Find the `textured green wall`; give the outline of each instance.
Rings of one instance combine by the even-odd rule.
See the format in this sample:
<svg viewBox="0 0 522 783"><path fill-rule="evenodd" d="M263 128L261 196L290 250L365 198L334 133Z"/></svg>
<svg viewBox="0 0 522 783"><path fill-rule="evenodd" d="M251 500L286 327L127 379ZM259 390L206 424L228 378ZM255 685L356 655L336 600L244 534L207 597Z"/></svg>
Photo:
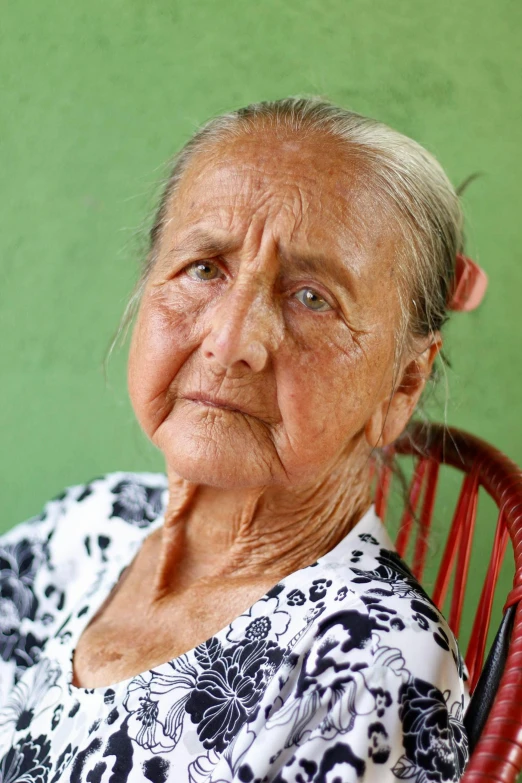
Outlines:
<svg viewBox="0 0 522 783"><path fill-rule="evenodd" d="M101 372L101 362L136 274L140 251L139 235L147 226L165 161L210 114L255 100L297 93L318 93L387 122L422 142L438 156L456 184L477 170L484 173L465 196L470 251L489 272L492 285L479 312L455 317L446 334L450 360L448 421L480 435L522 463L520 325L522 281L521 44L522 5L519 0L437 0L263 0L92 0L82 2L28 0L2 4L0 27L0 249L0 433L1 527L6 528L35 512L63 487L115 469L161 469L161 460L140 433L126 399L123 353L114 359L108 383Z"/></svg>

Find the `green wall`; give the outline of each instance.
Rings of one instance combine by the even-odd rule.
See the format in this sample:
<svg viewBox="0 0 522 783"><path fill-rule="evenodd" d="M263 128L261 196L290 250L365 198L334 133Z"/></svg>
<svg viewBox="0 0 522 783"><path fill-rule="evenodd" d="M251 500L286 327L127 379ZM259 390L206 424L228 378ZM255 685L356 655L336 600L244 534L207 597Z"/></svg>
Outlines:
<svg viewBox="0 0 522 783"><path fill-rule="evenodd" d="M519 0L437 0L263 0L90 0L86 2L26 0L2 4L0 23L0 224L0 433L1 528L6 528L39 511L43 502L66 486L114 469L161 469L161 460L140 434L125 396L124 352L113 359L108 382L101 371L102 360L136 275L146 229L167 158L211 114L255 100L300 93L318 93L387 122L420 141L437 155L456 184L477 170L483 174L464 195L470 251L490 274L490 290L479 312L456 316L447 331L447 350L450 356L448 421L482 436L522 463L520 327L522 277L521 54L522 5ZM434 418L442 416L441 403L433 402Z"/></svg>

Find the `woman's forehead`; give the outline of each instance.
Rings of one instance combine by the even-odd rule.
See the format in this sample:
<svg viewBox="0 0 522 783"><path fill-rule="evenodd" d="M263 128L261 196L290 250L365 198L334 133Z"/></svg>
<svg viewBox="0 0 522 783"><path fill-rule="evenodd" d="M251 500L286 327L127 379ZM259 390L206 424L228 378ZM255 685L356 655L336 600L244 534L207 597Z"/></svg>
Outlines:
<svg viewBox="0 0 522 783"><path fill-rule="evenodd" d="M352 159L339 145L308 140L301 142L254 137L228 144L221 144L195 156L181 179L170 210L167 233L178 238L215 233L216 239L240 243L247 233L269 228L283 244L314 244L324 251L350 252L351 256L385 253L396 243L394 224L390 219L389 211L369 185L368 169L357 158Z"/></svg>

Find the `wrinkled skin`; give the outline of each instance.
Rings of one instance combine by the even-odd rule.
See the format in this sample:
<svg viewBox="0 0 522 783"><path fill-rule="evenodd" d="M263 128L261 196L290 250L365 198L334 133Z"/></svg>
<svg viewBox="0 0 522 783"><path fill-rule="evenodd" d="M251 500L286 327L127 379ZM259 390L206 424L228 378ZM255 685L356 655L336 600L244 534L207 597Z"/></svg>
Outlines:
<svg viewBox="0 0 522 783"><path fill-rule="evenodd" d="M314 561L342 539L369 507L368 459L373 447L392 442L403 430L416 404L441 342L438 336L404 346L396 365L396 341L401 321L396 262L401 245L394 220L373 192L371 178L361 161L347 155L336 142L316 137L283 139L266 130L215 146L194 156L172 201L152 273L146 284L132 340L128 372L130 396L142 429L164 454L171 498L162 530L150 536L103 609L83 634L75 654L75 683L93 687L131 676L197 645L226 625L283 576ZM135 646L137 628L147 628L148 647Z"/></svg>

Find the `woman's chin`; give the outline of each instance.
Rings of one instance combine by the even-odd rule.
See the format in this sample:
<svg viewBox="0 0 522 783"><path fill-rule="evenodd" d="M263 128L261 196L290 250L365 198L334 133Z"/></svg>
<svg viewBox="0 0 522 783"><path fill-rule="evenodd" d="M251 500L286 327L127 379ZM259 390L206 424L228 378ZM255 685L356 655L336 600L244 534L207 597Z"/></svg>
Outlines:
<svg viewBox="0 0 522 783"><path fill-rule="evenodd" d="M227 455L215 457L200 454L187 453L182 450L172 451L163 450L167 466L177 475L189 482L227 489L242 488L265 485L271 482L268 476L261 476L260 471L248 470L250 460L227 459ZM256 481L256 471L259 475Z"/></svg>
<svg viewBox="0 0 522 783"><path fill-rule="evenodd" d="M178 420L165 422L157 433L154 442L163 453L168 469L189 482L218 487L225 489L244 488L272 484L275 479L270 467L274 456L262 453L263 449L248 426L244 428L228 424L215 425L211 435L192 421L182 421Z"/></svg>

